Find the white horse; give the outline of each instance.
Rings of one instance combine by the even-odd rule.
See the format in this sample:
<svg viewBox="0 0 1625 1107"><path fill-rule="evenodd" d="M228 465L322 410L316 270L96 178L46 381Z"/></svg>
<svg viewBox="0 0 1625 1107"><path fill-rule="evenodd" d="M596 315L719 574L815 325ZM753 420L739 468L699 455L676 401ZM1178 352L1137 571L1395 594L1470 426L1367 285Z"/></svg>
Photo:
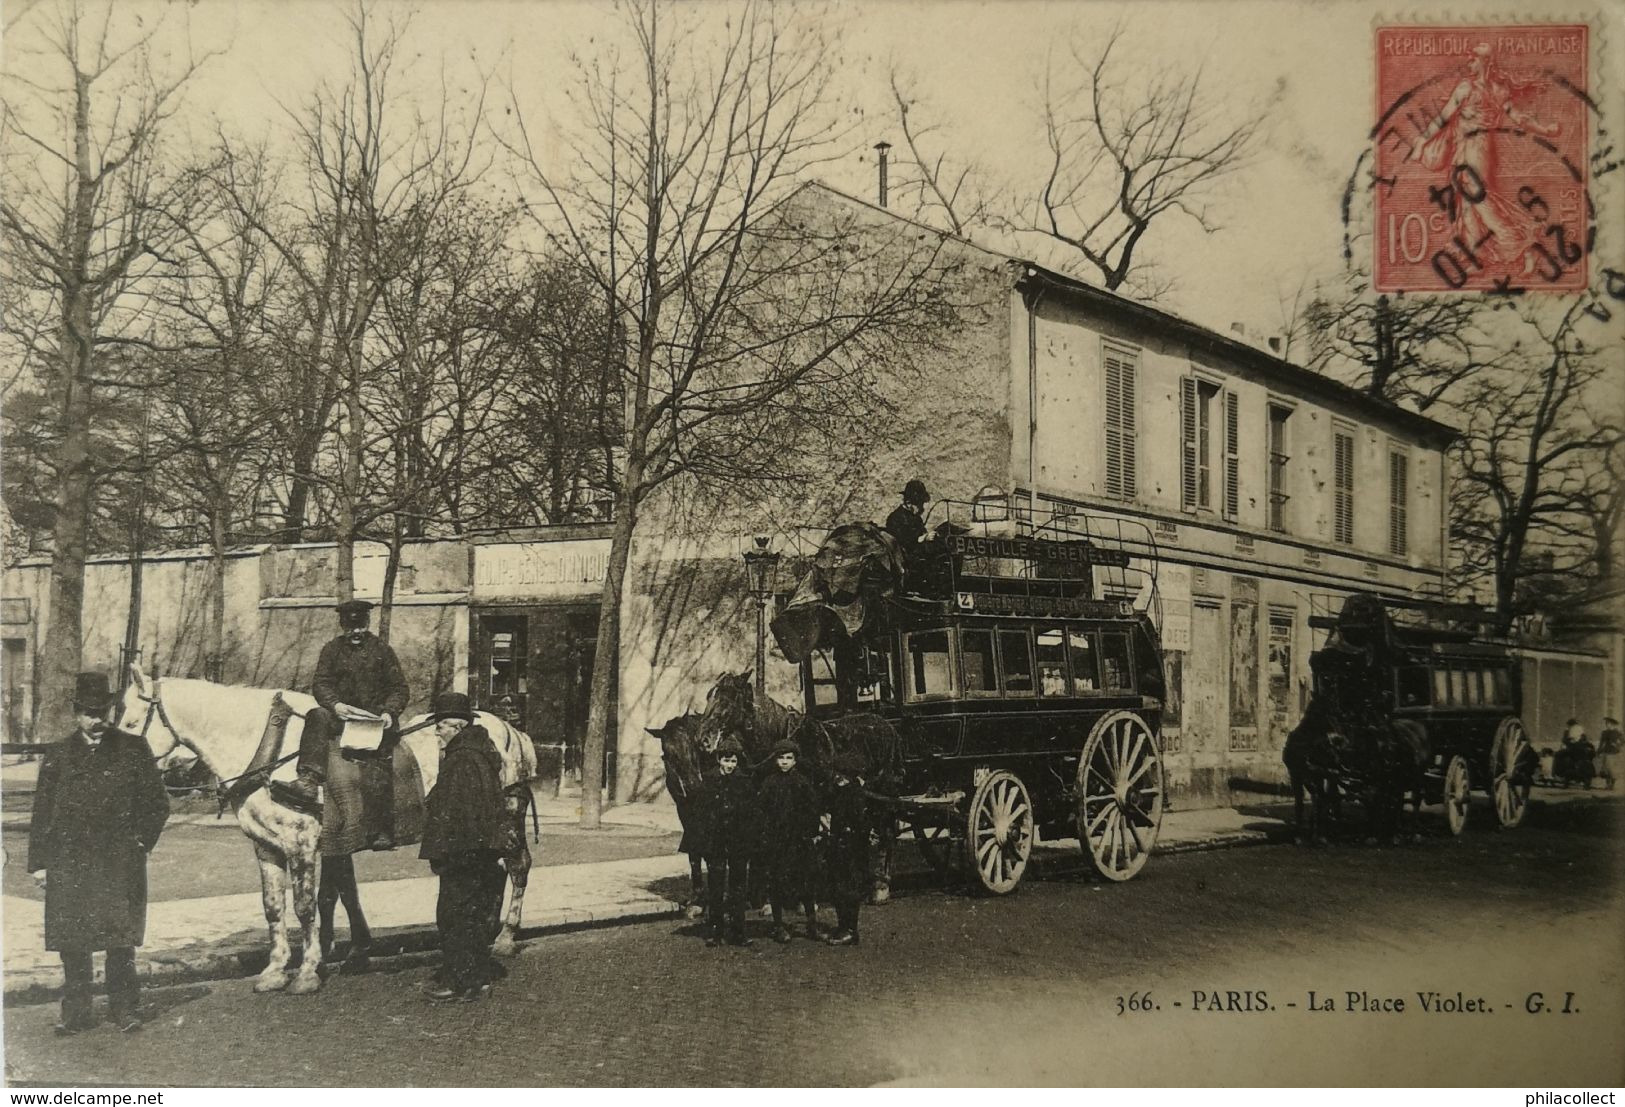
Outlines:
<svg viewBox="0 0 1625 1107"><path fill-rule="evenodd" d="M306 714L316 703L308 693L224 685L196 679L148 678L136 664L130 667L131 680L120 704L117 727L145 738L161 767L196 755L221 781L233 782L249 770L278 698L290 714L279 746L283 762L269 774L271 779L290 781L297 775L292 759L298 748ZM307 994L319 990L320 937L317 925L320 823L318 817L296 812L270 798L263 777L231 797L239 825L253 845L260 867L263 906L272 946L268 964L256 980L255 990ZM485 727L503 758L503 783L510 797L527 793L536 766L531 740L494 715L479 712L475 721ZM504 856L514 891L494 952L511 954L519 926L530 861L523 834L524 802L509 803L513 835ZM439 774L440 750L434 729L426 727L405 735L402 740L416 757L426 794ZM298 972L289 980L291 950L286 913L289 890L303 939ZM357 901L345 898L354 934L365 932Z"/></svg>

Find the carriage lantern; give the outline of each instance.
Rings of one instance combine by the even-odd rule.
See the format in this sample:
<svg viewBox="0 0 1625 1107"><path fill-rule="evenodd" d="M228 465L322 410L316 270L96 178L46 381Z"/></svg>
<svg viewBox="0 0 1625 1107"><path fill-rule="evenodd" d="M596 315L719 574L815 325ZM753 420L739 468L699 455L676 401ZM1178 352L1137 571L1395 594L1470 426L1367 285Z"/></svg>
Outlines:
<svg viewBox="0 0 1625 1107"><path fill-rule="evenodd" d="M753 537L754 547L745 551L743 555L747 568L750 593L755 597L757 610L755 665L754 671L756 692L760 694L765 691L765 670L766 606L773 593L774 569L781 555L769 549L770 538L766 535L757 535Z"/></svg>

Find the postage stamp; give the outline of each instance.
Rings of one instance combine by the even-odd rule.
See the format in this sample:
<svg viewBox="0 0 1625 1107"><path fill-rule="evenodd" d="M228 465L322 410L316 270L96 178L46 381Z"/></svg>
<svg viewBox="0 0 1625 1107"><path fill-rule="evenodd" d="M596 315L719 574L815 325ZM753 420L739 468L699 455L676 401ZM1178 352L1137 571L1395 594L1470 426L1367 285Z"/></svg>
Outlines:
<svg viewBox="0 0 1625 1107"><path fill-rule="evenodd" d="M1373 275L1377 291L1576 291L1585 288L1594 218L1588 191L1588 146L1593 114L1588 82L1589 28L1581 23L1471 26L1382 26L1376 31L1376 95Z"/></svg>

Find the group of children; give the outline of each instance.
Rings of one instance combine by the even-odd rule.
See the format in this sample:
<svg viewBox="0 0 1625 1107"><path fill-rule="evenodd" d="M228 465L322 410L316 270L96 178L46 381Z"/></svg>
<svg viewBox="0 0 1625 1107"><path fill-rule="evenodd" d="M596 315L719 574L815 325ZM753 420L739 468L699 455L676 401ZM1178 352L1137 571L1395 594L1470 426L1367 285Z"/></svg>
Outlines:
<svg viewBox="0 0 1625 1107"><path fill-rule="evenodd" d="M725 736L715 750L719 773L698 796L708 888L707 945L751 945L743 925L753 883L771 902L774 940L784 944L792 940L784 912L799 906L804 913L807 937L821 939L816 912L820 867L836 912L837 929L825 939L836 947L858 944L858 907L868 893L870 825L861 778L864 768L861 756L847 751L834 757L830 784L823 788L800 765L800 749L790 738L777 743L760 784L741 764L744 750L736 739ZM823 815L829 814L828 830L823 827Z"/></svg>

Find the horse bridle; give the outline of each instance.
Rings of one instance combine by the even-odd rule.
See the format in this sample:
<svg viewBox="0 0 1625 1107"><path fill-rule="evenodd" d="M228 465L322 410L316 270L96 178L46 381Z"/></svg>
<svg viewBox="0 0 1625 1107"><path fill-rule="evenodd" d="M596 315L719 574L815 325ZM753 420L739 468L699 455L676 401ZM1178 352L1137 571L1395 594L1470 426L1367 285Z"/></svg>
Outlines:
<svg viewBox="0 0 1625 1107"><path fill-rule="evenodd" d="M186 743L168 716L160 697L158 686L160 678L155 677L152 682L153 695L147 696L138 686L134 689L136 697L148 705L139 736L146 741L153 720L155 716L161 721L173 740L172 745L160 753L153 755L155 760L168 755L180 746L192 747Z"/></svg>

